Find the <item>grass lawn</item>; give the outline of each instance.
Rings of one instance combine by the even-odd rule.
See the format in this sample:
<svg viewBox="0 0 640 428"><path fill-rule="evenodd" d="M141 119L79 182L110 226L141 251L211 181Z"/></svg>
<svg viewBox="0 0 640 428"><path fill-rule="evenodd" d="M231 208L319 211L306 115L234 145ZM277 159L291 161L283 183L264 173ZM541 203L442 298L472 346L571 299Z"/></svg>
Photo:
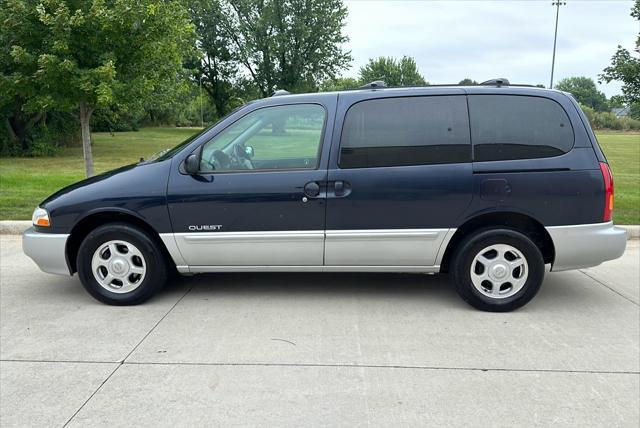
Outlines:
<svg viewBox="0 0 640 428"><path fill-rule="evenodd" d="M43 158L0 158L0 219L29 219L34 208L47 196L62 187L84 178L84 171L81 147L65 148L57 157ZM600 132L597 137L612 167L615 180L616 197L614 215L615 221L620 224L640 224L640 134L608 132ZM122 165L133 163L156 152L173 146L198 131L198 129L176 128L146 128L136 132L125 132L112 135L108 133L93 133L94 141L93 153L96 172L103 172Z"/></svg>
<svg viewBox="0 0 640 428"><path fill-rule="evenodd" d="M597 137L611 167L614 178L615 190L614 213L614 221L619 224L640 224L640 133L617 133L613 132L605 133L597 133Z"/></svg>

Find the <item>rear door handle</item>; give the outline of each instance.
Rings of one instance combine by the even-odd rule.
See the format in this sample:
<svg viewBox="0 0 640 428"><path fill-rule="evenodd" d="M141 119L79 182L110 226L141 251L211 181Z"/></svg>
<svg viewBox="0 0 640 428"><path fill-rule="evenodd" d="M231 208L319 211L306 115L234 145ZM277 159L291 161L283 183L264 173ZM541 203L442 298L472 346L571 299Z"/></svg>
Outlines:
<svg viewBox="0 0 640 428"><path fill-rule="evenodd" d="M351 192L351 187L350 183L341 180L337 180L332 183L332 187L333 191L331 195L328 196L332 197L339 198L348 196Z"/></svg>

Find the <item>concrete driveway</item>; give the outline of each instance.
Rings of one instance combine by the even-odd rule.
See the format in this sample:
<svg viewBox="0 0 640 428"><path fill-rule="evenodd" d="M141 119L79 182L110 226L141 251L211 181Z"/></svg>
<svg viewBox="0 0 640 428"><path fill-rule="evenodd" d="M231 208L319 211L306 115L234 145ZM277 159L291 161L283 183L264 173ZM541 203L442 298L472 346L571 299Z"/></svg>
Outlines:
<svg viewBox="0 0 640 428"><path fill-rule="evenodd" d="M227 274L205 275L177 281L149 303L136 307L109 307L92 300L76 279L46 275L22 254L19 236L1 236L0 311L1 343L0 426L28 426L408 426L638 426L640 389L639 308L640 257L638 241L631 241L623 259L583 271L548 274L539 295L528 305L513 313L497 314L477 312L459 299L445 277L375 274Z"/></svg>

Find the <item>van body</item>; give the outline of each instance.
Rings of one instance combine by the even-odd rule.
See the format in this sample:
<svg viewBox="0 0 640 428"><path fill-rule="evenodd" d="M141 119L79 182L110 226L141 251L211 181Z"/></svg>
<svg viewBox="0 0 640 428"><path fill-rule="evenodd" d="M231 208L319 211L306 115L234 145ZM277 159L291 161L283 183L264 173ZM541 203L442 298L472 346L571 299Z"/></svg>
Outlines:
<svg viewBox="0 0 640 428"><path fill-rule="evenodd" d="M51 195L34 211L34 226L23 235L23 250L46 272L69 275L77 272L90 294L109 304L136 304L147 299L162 287L172 269L180 273L270 271L331 271L449 273L458 292L468 302L482 310L507 311L527 303L539 289L547 264L552 272L587 267L622 256L626 243L626 232L612 224L613 182L611 171L583 112L571 95L558 91L498 84L466 87L382 88L376 86L352 91L275 96L248 103L197 135L157 157L82 181Z"/></svg>

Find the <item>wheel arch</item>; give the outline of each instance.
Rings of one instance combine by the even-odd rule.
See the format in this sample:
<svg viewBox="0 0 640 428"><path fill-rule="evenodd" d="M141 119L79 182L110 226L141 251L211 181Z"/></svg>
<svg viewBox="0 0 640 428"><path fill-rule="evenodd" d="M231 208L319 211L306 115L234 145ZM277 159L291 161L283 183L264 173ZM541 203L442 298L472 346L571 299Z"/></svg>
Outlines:
<svg viewBox="0 0 640 428"><path fill-rule="evenodd" d="M541 222L530 216L522 213L510 211L498 211L477 215L466 220L462 225L458 227L448 243L441 262L440 272L448 272L450 263L457 248L468 235L479 230L495 227L503 227L515 230L524 234L532 240L540 250L545 264L553 263L555 256L555 248L551 237Z"/></svg>
<svg viewBox="0 0 640 428"><path fill-rule="evenodd" d="M72 229L66 243L65 256L69 269L72 274L77 272L76 262L79 248L82 242L88 233L98 227L110 223L126 223L139 228L148 234L151 239L153 239L161 250L165 259L170 267L175 267L175 263L159 234L148 222L136 215L125 210L114 208L90 213L77 222Z"/></svg>

